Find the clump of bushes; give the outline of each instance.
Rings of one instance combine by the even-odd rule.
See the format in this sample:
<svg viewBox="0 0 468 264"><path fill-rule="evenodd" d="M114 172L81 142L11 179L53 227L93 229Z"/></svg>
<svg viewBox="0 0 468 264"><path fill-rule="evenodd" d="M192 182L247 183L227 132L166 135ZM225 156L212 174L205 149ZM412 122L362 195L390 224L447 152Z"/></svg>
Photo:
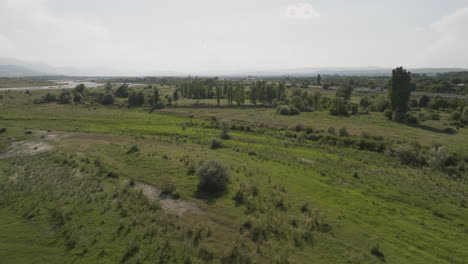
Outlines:
<svg viewBox="0 0 468 264"><path fill-rule="evenodd" d="M138 146L135 145L131 147L127 152L127 154L136 153L134 152L139 152L139 150Z"/></svg>
<svg viewBox="0 0 468 264"><path fill-rule="evenodd" d="M43 96L40 98L35 99L33 102L35 104L42 104L46 103L55 102L57 101L57 97L54 94L48 93L47 94Z"/></svg>
<svg viewBox="0 0 468 264"><path fill-rule="evenodd" d="M0 128L0 134L2 134L6 132L7 131L6 128Z"/></svg>
<svg viewBox="0 0 468 264"><path fill-rule="evenodd" d="M282 105L277 108L277 113L281 115L297 115L299 114L299 110L295 107L294 106Z"/></svg>
<svg viewBox="0 0 468 264"><path fill-rule="evenodd" d="M347 131L346 127L342 127L339 131L339 136L344 137L348 137L349 135L348 131Z"/></svg>
<svg viewBox="0 0 468 264"><path fill-rule="evenodd" d="M224 120L220 123L221 134L220 135L221 139L222 139L226 140L230 138L229 131L230 127L230 123L228 121Z"/></svg>
<svg viewBox="0 0 468 264"><path fill-rule="evenodd" d="M440 114L436 113L431 113L430 117L432 121L433 120L440 120Z"/></svg>
<svg viewBox="0 0 468 264"><path fill-rule="evenodd" d="M418 166L423 165L425 164L425 160L423 155L421 155L421 147L417 145L413 145L409 144L411 145L400 145L394 149L394 155L399 159L402 164L409 165Z"/></svg>
<svg viewBox="0 0 468 264"><path fill-rule="evenodd" d="M226 169L222 164L215 160L210 160L203 163L198 171L199 183L198 187L200 191L211 193L218 193L226 190L229 180L229 175Z"/></svg>
<svg viewBox="0 0 468 264"><path fill-rule="evenodd" d="M99 98L99 103L103 105L112 105L115 101L114 96L110 93L106 93L108 94L101 94Z"/></svg>
<svg viewBox="0 0 468 264"><path fill-rule="evenodd" d="M213 149L218 149L222 147L222 143L221 140L217 139L218 138L213 138L211 141L210 148Z"/></svg>

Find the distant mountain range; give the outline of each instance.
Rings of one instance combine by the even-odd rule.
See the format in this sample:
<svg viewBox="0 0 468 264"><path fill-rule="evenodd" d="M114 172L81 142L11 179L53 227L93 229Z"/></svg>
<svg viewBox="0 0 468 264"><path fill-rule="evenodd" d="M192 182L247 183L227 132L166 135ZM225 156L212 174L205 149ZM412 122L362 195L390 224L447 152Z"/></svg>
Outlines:
<svg viewBox="0 0 468 264"><path fill-rule="evenodd" d="M330 67L326 67L285 69L272 70L230 71L213 71L190 73L172 72L168 71L164 72L149 72L142 74L136 74L122 73L103 68L91 69L80 69L68 67L54 67L42 62L32 62L24 61L12 58L0 58L0 77L14 77L35 76L54 75L77 76L169 76L185 76L189 75L196 76L223 76L227 77L240 76L313 76L318 74L325 75L365 76L380 76L391 75L392 68L374 67L350 68ZM467 71L467 69L457 68L416 68L414 69L409 69L412 73L431 74L452 72Z"/></svg>

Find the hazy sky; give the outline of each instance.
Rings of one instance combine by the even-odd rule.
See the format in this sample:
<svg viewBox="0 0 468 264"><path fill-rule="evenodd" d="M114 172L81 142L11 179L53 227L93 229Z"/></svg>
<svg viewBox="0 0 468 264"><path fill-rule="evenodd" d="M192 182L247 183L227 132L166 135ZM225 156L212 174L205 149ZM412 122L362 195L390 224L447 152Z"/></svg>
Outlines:
<svg viewBox="0 0 468 264"><path fill-rule="evenodd" d="M391 67L401 65L408 67L468 67L468 0L314 0L310 1L268 0L186 0L126 0L0 0L0 57L12 57L25 60L42 61L55 66L69 66L93 68L108 68L130 73L147 73L159 71L173 71L184 72L258 70L310 67L354 67L377 66Z"/></svg>

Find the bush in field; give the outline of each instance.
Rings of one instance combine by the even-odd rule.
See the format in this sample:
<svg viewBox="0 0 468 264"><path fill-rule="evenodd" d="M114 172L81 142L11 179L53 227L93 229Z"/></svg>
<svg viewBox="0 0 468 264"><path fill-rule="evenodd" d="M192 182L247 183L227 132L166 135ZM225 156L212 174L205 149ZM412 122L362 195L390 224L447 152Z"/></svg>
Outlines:
<svg viewBox="0 0 468 264"><path fill-rule="evenodd" d="M339 129L339 136L344 137L348 137L349 135L348 131L347 131L346 127L343 127Z"/></svg>
<svg viewBox="0 0 468 264"><path fill-rule="evenodd" d="M399 145L398 147L394 149L394 153L397 158L399 159L402 164L411 165L423 165L425 162L424 158L420 155L420 150L417 148L411 145Z"/></svg>
<svg viewBox="0 0 468 264"><path fill-rule="evenodd" d="M407 120L409 124L416 124L418 123L418 119L415 115L411 114L409 116L408 114Z"/></svg>
<svg viewBox="0 0 468 264"><path fill-rule="evenodd" d="M461 118L461 122L468 125L468 105L464 107Z"/></svg>
<svg viewBox="0 0 468 264"><path fill-rule="evenodd" d="M331 101L329 109L330 114L336 116L347 116L349 115L348 108L346 104L344 99L340 98L336 97L338 98L335 98Z"/></svg>
<svg viewBox="0 0 468 264"><path fill-rule="evenodd" d="M121 98L127 98L129 95L128 86L127 84L123 84L114 92L116 93L114 93L116 97Z"/></svg>
<svg viewBox="0 0 468 264"><path fill-rule="evenodd" d="M114 103L115 101L115 100L112 94L110 93L106 93L108 94L101 95L100 99L99 100L100 103L104 105L110 105Z"/></svg>
<svg viewBox="0 0 468 264"><path fill-rule="evenodd" d="M429 107L436 110L443 109L447 108L449 105L448 101L445 99L439 96L437 96L429 103Z"/></svg>
<svg viewBox="0 0 468 264"><path fill-rule="evenodd" d="M220 135L221 139L229 139L230 137L229 133L230 127L230 122L223 120L220 124L221 133Z"/></svg>
<svg viewBox="0 0 468 264"><path fill-rule="evenodd" d="M389 109L385 109L384 114L384 115L387 119L392 120L392 116L393 114L391 110Z"/></svg>
<svg viewBox="0 0 468 264"><path fill-rule="evenodd" d="M57 101L57 96L54 95L56 94L47 93L47 94L41 97L42 101L44 101L44 103L49 103Z"/></svg>
<svg viewBox="0 0 468 264"><path fill-rule="evenodd" d="M299 110L296 107L292 106L282 105L277 108L277 113L281 115L297 115L299 114Z"/></svg>
<svg viewBox="0 0 468 264"><path fill-rule="evenodd" d="M135 145L131 147L127 152L127 154L136 153L134 152L139 152L139 150L138 146Z"/></svg>
<svg viewBox="0 0 468 264"><path fill-rule="evenodd" d="M371 104L371 99L370 101L369 97L365 96L360 99L360 103L359 103L361 107L366 108L370 106Z"/></svg>
<svg viewBox="0 0 468 264"><path fill-rule="evenodd" d="M440 114L436 113L432 113L430 116L431 120L440 120Z"/></svg>
<svg viewBox="0 0 468 264"><path fill-rule="evenodd" d="M410 102L410 106L413 107L418 107L419 105L418 101L415 99L411 99Z"/></svg>
<svg viewBox="0 0 468 264"><path fill-rule="evenodd" d="M428 164L431 168L436 169L442 170L444 168L447 161L449 157L447 149L444 147L435 147L430 150L430 157L427 161Z"/></svg>
<svg viewBox="0 0 468 264"><path fill-rule="evenodd" d="M2 134L6 132L7 131L6 128L0 128L0 134Z"/></svg>
<svg viewBox="0 0 468 264"><path fill-rule="evenodd" d="M198 171L199 183L198 187L201 191L213 193L217 193L226 190L229 180L229 175L225 167L217 161L213 160L210 160L203 163Z"/></svg>
<svg viewBox="0 0 468 264"><path fill-rule="evenodd" d="M70 92L66 90L63 90L59 96L58 101L59 103L64 104L68 104L72 103L72 96Z"/></svg>
<svg viewBox="0 0 468 264"><path fill-rule="evenodd" d="M128 106L132 107L135 106L142 106L145 102L145 96L143 92L142 91L138 92L133 91L128 97Z"/></svg>
<svg viewBox="0 0 468 264"><path fill-rule="evenodd" d="M384 97L386 96L381 95L377 97L373 103L374 109L375 111L379 112L383 112L387 109L390 108L390 102Z"/></svg>
<svg viewBox="0 0 468 264"><path fill-rule="evenodd" d="M327 133L334 135L336 135L336 131L334 127L330 127L327 129Z"/></svg>
<svg viewBox="0 0 468 264"><path fill-rule="evenodd" d="M167 178L163 180L161 186L161 193L166 195L170 195L175 194L176 189L176 185L173 180Z"/></svg>
<svg viewBox="0 0 468 264"><path fill-rule="evenodd" d="M73 101L76 103L82 103L84 102L84 98L82 94L80 93L74 93L73 96Z"/></svg>
<svg viewBox="0 0 468 264"><path fill-rule="evenodd" d="M450 118L451 120L458 121L461 119L462 115L463 114L459 111L457 110L455 110L451 113Z"/></svg>
<svg viewBox="0 0 468 264"><path fill-rule="evenodd" d="M422 107L427 107L429 103L431 100L429 96L425 95L424 95L420 97L419 102L419 106Z"/></svg>
<svg viewBox="0 0 468 264"><path fill-rule="evenodd" d="M213 149L218 149L222 147L222 143L221 140L217 139L218 138L213 138L211 141L210 148Z"/></svg>

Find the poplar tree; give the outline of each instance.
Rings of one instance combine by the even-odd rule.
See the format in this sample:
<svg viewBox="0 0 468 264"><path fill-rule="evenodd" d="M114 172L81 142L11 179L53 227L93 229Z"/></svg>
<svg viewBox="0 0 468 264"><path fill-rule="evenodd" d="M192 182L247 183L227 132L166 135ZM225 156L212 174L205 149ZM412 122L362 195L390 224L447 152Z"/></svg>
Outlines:
<svg viewBox="0 0 468 264"><path fill-rule="evenodd" d="M390 81L391 88L390 89L389 94L391 106L391 109L393 113L392 120L398 122L404 122L406 119L406 114L408 110L408 105L410 97L411 91L411 74L402 67L398 67L392 71L392 77Z"/></svg>

